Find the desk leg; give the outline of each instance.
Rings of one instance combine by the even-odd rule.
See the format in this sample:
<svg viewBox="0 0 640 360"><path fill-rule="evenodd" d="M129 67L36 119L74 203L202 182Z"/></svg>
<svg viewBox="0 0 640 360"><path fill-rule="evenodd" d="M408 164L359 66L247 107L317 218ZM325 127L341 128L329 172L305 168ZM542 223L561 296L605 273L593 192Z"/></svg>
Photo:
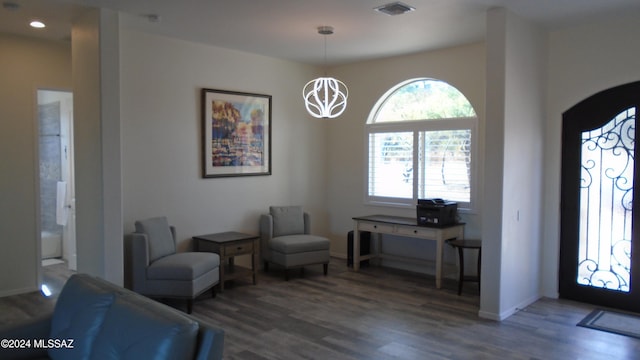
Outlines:
<svg viewBox="0 0 640 360"><path fill-rule="evenodd" d="M222 257L220 258L219 273L219 278L220 291L221 293L224 292L224 286L225 282L224 281L225 273L225 269L226 263L224 258Z"/></svg>
<svg viewBox="0 0 640 360"><path fill-rule="evenodd" d="M259 241L255 239L254 244L254 248L252 254L251 253L252 267L253 285L257 285L257 270L259 265L258 262L259 246Z"/></svg>
<svg viewBox="0 0 640 360"><path fill-rule="evenodd" d="M360 265L360 236L358 228L358 221L354 221L353 245L353 270L355 271L359 271Z"/></svg>
<svg viewBox="0 0 640 360"><path fill-rule="evenodd" d="M436 273L436 288L441 289L441 282L443 270L442 265L443 267L443 249L445 240L450 240L440 237L437 242ZM460 225L462 226L458 226L458 232L456 238L459 239L464 239L464 226Z"/></svg>
<svg viewBox="0 0 640 360"><path fill-rule="evenodd" d="M253 285L257 285L258 283L258 269L260 269L260 254L262 254L262 249L260 249L261 244L260 243L261 238L260 240L259 238L253 241L253 253L251 254L253 262Z"/></svg>
<svg viewBox="0 0 640 360"><path fill-rule="evenodd" d="M442 276L443 268L442 270L443 262L443 248L444 240L441 235L436 241L437 245L436 254L436 272L435 276L436 284L436 288L439 289L441 288Z"/></svg>

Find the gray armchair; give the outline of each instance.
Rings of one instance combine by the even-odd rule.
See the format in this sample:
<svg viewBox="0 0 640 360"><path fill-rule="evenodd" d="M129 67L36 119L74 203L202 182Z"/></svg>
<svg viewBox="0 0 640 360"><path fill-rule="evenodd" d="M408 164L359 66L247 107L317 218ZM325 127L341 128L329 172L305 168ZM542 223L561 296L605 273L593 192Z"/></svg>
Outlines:
<svg viewBox="0 0 640 360"><path fill-rule="evenodd" d="M289 280L289 269L299 268L304 272L304 266L318 264L322 264L325 276L327 275L330 258L329 248L331 244L327 238L310 234L310 216L299 206L285 206L281 207L271 206L268 214L263 214L260 221L261 253L264 264L264 270L268 272L269 262L285 267L285 279Z"/></svg>
<svg viewBox="0 0 640 360"><path fill-rule="evenodd" d="M175 228L169 225L166 217L157 217L135 222L136 231L125 238L125 285L132 290L143 295L154 298L174 298L187 300L187 313L191 313L194 299L201 294L210 289L215 297L214 286L219 283L219 272L220 260L218 254L206 252L176 252L175 237Z"/></svg>

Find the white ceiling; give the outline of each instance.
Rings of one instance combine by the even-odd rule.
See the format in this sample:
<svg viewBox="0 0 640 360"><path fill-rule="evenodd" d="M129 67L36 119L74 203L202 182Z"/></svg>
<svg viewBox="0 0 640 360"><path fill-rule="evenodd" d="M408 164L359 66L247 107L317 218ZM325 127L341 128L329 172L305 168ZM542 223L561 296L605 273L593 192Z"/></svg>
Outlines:
<svg viewBox="0 0 640 360"><path fill-rule="evenodd" d="M390 16L374 11L376 7L394 0L136 0L1 0L4 4L8 2L20 5L15 11L0 7L0 32L4 32L60 40L69 40L70 22L86 7L103 7L122 12L121 20L124 26L192 41L310 64L336 64L424 51L483 40L487 8L503 6L516 14L549 28L556 28L594 21L621 14L640 13L640 0L402 0L417 10L398 16ZM27 21L33 18L42 19L48 26L40 31L28 28ZM318 34L316 28L322 24L335 27L335 33L326 37ZM148 21L147 14L159 15L160 20L155 22ZM326 39L326 61L324 49Z"/></svg>

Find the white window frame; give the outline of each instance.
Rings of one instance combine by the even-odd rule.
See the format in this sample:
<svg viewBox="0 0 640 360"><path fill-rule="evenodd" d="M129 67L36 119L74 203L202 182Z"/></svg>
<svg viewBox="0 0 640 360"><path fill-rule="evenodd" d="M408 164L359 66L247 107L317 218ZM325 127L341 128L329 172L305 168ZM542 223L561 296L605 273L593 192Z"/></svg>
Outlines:
<svg viewBox="0 0 640 360"><path fill-rule="evenodd" d="M475 206L477 198L477 165L479 161L478 142L478 117L449 118L376 123L375 121L380 108L388 97L401 87L418 80L431 80L429 79L412 79L394 87L381 97L372 110L365 126L365 157L367 161L364 177L365 184L364 189L364 204L369 205L410 208L415 208L418 199L420 175L414 174L413 179L413 193L412 198L402 198L375 196L369 196L369 178L371 162L370 156L370 134L394 132L413 132L414 141L413 146L413 169L419 169L419 148L418 140L420 132L455 130L470 130L471 136L470 154L471 158L470 171L470 202L458 202L458 211L463 212L475 212Z"/></svg>

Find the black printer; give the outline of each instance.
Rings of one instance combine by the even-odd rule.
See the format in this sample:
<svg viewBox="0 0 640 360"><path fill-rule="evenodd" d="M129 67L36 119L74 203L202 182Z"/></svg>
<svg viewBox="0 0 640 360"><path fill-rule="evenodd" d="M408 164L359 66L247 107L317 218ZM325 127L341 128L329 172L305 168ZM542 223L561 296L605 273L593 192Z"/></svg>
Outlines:
<svg viewBox="0 0 640 360"><path fill-rule="evenodd" d="M431 199L418 199L417 208L417 222L419 226L424 226L439 227L451 225L457 223L457 204L458 203L437 198Z"/></svg>

